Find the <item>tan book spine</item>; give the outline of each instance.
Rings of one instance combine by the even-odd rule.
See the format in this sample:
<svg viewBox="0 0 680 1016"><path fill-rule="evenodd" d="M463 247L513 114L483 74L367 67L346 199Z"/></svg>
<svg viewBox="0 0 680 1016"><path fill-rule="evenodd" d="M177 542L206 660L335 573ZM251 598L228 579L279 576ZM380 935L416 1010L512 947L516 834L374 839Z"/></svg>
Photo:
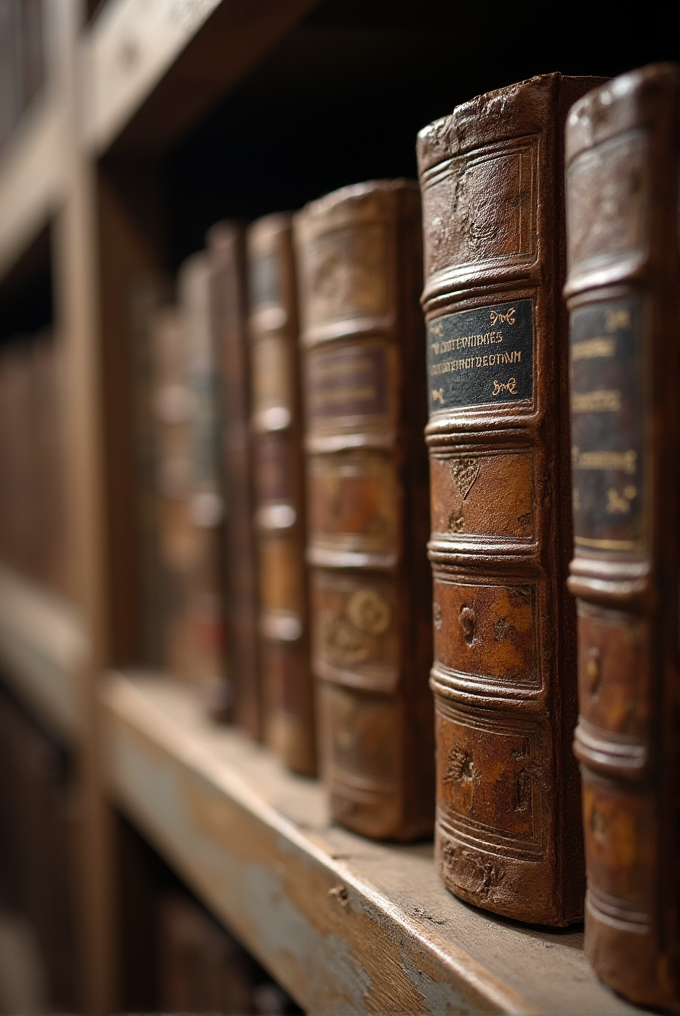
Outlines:
<svg viewBox="0 0 680 1016"><path fill-rule="evenodd" d="M432 531L429 550L434 580L434 663L432 678L436 707L437 773L436 857L446 886L469 902L519 920L560 926L579 919L583 911L584 873L578 774L570 747L576 712L575 612L565 587L571 537L567 378L568 328L560 291L564 278L563 128L570 104L601 79L570 79L552 73L477 97L420 132L418 150L423 202L427 336Z"/></svg>
<svg viewBox="0 0 680 1016"><path fill-rule="evenodd" d="M334 819L368 836L406 840L429 834L433 820L432 697L427 685L431 653L431 587L425 554L428 521L426 456L422 436L425 414L422 316L417 302L422 278L419 193L414 182L386 181L345 188L307 206L295 219L298 252L308 488L308 560L310 565L313 665L319 700L319 746Z"/></svg>
<svg viewBox="0 0 680 1016"><path fill-rule="evenodd" d="M679 251L680 69L667 64L625 74L583 98L571 111L566 131L569 272L565 289L571 317L571 398L574 528L574 554L569 585L578 602L579 695L580 717L574 743L583 778L583 812L588 880L585 949L601 979L633 1001L656 1008L680 1010L680 942L678 885L679 689L680 455L680 346Z"/></svg>
<svg viewBox="0 0 680 1016"><path fill-rule="evenodd" d="M310 665L305 540L304 488L296 280L293 257L291 216L281 214L264 217L249 228L247 238L249 293L249 329L252 393L251 414L256 506L255 519L258 547L260 657L265 738L292 770L312 776L316 768L313 687Z"/></svg>

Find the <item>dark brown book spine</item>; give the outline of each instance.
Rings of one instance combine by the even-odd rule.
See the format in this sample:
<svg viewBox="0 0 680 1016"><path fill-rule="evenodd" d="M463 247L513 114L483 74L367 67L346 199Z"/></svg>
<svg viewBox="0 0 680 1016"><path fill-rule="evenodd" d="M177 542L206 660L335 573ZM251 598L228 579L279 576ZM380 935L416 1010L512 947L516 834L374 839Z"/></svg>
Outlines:
<svg viewBox="0 0 680 1016"><path fill-rule="evenodd" d="M655 1007L680 1009L678 899L679 635L680 398L678 203L680 140L680 70L661 64L623 76L583 98L572 110L567 127L567 200L569 273L565 289L571 317L571 400L574 525L574 557L568 586L578 599L579 718L574 749L581 763L588 886L586 909L586 952L601 978L635 1002Z"/></svg>
<svg viewBox="0 0 680 1016"><path fill-rule="evenodd" d="M234 693L233 718L257 740L262 736L262 712L258 657L256 548L253 522L254 504L250 423L250 361L248 349L245 250L243 231L234 224L223 222L215 225L208 233L207 239L212 265L214 331L220 383L223 479L226 505L225 555L226 631L228 662Z"/></svg>
<svg viewBox="0 0 680 1016"><path fill-rule="evenodd" d="M415 183L391 180L346 188L309 205L295 220L300 279L308 492L308 558L310 566L313 660L320 714L319 745L334 818L368 836L406 840L430 833L433 821L432 697L427 685L431 653L431 588L425 553L428 519L426 458L422 436L426 410L422 381L424 329L417 301L422 277L419 194Z"/></svg>
<svg viewBox="0 0 680 1016"><path fill-rule="evenodd" d="M252 429L256 506L255 519L258 547L260 657L265 739L293 770L311 776L315 771L313 684L310 667L305 546L304 487L298 341L297 297L293 255L291 215L273 215L258 221L248 229L249 328L252 390Z"/></svg>
<svg viewBox="0 0 680 1016"><path fill-rule="evenodd" d="M176 676L189 681L191 662L188 601L189 597L189 577L196 555L196 531L190 520L189 505L191 468L190 463L190 438L191 396L188 385L185 334L178 309L172 306L157 308L152 320L152 379L155 421L154 434L159 530L158 536L162 594L161 607L161 636L163 661Z"/></svg>
<svg viewBox="0 0 680 1016"><path fill-rule="evenodd" d="M554 73L475 98L420 133L418 151L424 207L425 275L430 420L427 429L431 471L432 531L429 547L434 579L434 663L432 678L436 706L437 784L436 855L446 885L467 901L524 922L564 925L579 919L583 911L584 879L578 777L570 745L576 714L575 612L565 587L571 537L567 378L568 326L561 298L564 268L563 129L569 105L600 79L570 79Z"/></svg>
<svg viewBox="0 0 680 1016"><path fill-rule="evenodd" d="M189 437L190 487L188 506L190 522L195 531L195 555L189 575L188 605L192 676L202 689L209 709L217 718L228 719L232 696L226 668L224 637L225 594L224 571L224 514L221 477L220 419L218 400L218 382L214 335L213 296L213 266L207 250L191 255L181 266L178 279L178 292L186 345L187 385L190 397Z"/></svg>

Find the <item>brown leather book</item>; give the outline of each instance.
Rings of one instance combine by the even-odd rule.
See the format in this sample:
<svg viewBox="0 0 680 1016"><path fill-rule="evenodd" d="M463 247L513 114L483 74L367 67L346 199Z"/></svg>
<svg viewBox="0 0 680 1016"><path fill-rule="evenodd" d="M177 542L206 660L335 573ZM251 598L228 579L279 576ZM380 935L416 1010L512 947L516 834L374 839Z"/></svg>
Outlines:
<svg viewBox="0 0 680 1016"><path fill-rule="evenodd" d="M299 260L303 389L305 402L308 503L308 559L310 567L313 663L319 702L319 746L334 819L371 837L406 840L429 834L433 823L433 711L427 676L431 659L431 585L425 553L428 524L427 464L422 435L426 412L423 379L424 327L417 299L422 281L420 201L416 183L400 180L368 183L343 189L307 206L294 221Z"/></svg>
<svg viewBox="0 0 680 1016"><path fill-rule="evenodd" d="M304 489L299 367L297 299L292 242L292 216L281 214L268 216L251 225L247 234L250 348L252 392L251 414L256 503L255 520L258 547L260 659L265 739L293 771L312 776L315 770L313 683L310 669L305 548Z"/></svg>
<svg viewBox="0 0 680 1016"><path fill-rule="evenodd" d="M247 334L247 312L245 250L243 231L233 223L221 222L211 228L206 238L212 266L213 322L221 394L222 468L226 512L225 529L225 578L227 659L233 688L233 719L257 739L262 736L261 697L258 660L256 551L253 521L254 507L250 421L250 363Z"/></svg>
<svg viewBox="0 0 680 1016"><path fill-rule="evenodd" d="M570 112L566 135L568 248L569 271L565 289L571 317L571 402L574 526L574 550L569 587L578 599L579 719L574 749L581 763L588 886L585 949L601 979L632 1000L653 1007L680 1009L680 938L678 892L680 740L678 735L680 518L680 324L678 226L680 69L667 64L628 73L584 97Z"/></svg>
<svg viewBox="0 0 680 1016"><path fill-rule="evenodd" d="M154 439L158 506L162 603L162 659L176 677L191 681L191 655L189 617L189 577L196 558L196 528L192 525L188 508L191 483L190 440L191 394L188 386L185 336L179 311L176 307L169 305L156 309L152 319L153 401L155 417Z"/></svg>
<svg viewBox="0 0 680 1016"><path fill-rule="evenodd" d="M220 416L218 398L218 380L212 307L213 293L213 267L207 250L188 257L179 268L178 291L186 354L186 379L191 405L188 434L190 471L188 509L190 523L194 530L194 557L188 576L188 616L191 675L203 691L207 705L216 718L228 718L232 698L225 657L224 632L225 598L224 565L224 515L221 476Z"/></svg>
<svg viewBox="0 0 680 1016"><path fill-rule="evenodd" d="M561 298L564 270L563 129L569 105L602 79L569 78L551 73L477 97L422 131L417 144L423 200L428 377L432 531L429 547L434 579L434 663L432 675L436 712L437 774L436 856L442 879L459 896L486 909L527 922L562 925L578 920L583 912L584 878L578 774L571 750L576 704L575 610L565 587L571 541L567 376L568 372L568 322Z"/></svg>

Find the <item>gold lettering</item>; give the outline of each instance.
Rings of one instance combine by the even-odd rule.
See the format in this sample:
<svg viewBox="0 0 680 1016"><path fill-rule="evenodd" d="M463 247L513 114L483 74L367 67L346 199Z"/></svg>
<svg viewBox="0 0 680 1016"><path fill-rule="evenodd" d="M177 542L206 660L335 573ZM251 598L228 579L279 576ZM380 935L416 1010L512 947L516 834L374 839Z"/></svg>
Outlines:
<svg viewBox="0 0 680 1016"><path fill-rule="evenodd" d="M493 389L492 394L495 396L499 395L502 391L506 391L511 394L517 395L516 386L517 383L515 378L511 378L507 383L501 383L496 380L493 381Z"/></svg>
<svg viewBox="0 0 680 1016"><path fill-rule="evenodd" d="M521 363L521 349L510 352L474 356L460 359L443 361L439 363L430 365L430 375L433 376L447 373L511 363Z"/></svg>
<svg viewBox="0 0 680 1016"><path fill-rule="evenodd" d="M586 359L604 357L610 357L615 354L616 346L615 339L610 337L598 337L572 344L572 361L577 361L582 359Z"/></svg>
<svg viewBox="0 0 680 1016"><path fill-rule="evenodd" d="M462 350L474 347L501 343L503 339L501 331L490 331L490 332L467 335L453 338L438 342L431 343L431 348L434 355L442 355L448 352ZM434 332L433 327L429 331Z"/></svg>
<svg viewBox="0 0 680 1016"><path fill-rule="evenodd" d="M495 325L497 322L506 323L510 325L514 325L516 311L514 307L509 309L506 313L501 313L494 310L490 310L490 320L492 325Z"/></svg>
<svg viewBox="0 0 680 1016"><path fill-rule="evenodd" d="M623 496L614 488L607 489L607 506L606 510L608 514L630 514L630 503L637 493L636 487L627 484L623 491Z"/></svg>
<svg viewBox="0 0 680 1016"><path fill-rule="evenodd" d="M617 390L594 390L594 391L583 393L574 393L572 396L572 412L618 412L621 408L621 392Z"/></svg>
<svg viewBox="0 0 680 1016"><path fill-rule="evenodd" d="M606 331L611 332L624 328L630 327L630 311L624 308L613 311L607 311L605 315L605 325Z"/></svg>
<svg viewBox="0 0 680 1016"><path fill-rule="evenodd" d="M635 474L637 467L637 452L631 449L623 452L609 451L597 451L581 452L577 446L571 449L574 468L597 470L621 470L630 475Z"/></svg>
<svg viewBox="0 0 680 1016"><path fill-rule="evenodd" d="M432 401L434 402L439 401L443 407L444 401L443 388L440 388L437 390L432 389L431 393Z"/></svg>

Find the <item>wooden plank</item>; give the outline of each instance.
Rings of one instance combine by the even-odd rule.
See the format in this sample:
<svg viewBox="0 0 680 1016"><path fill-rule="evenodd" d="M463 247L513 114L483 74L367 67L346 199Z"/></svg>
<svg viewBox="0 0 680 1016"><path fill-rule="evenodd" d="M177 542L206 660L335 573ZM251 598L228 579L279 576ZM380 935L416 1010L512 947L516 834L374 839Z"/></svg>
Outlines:
<svg viewBox="0 0 680 1016"><path fill-rule="evenodd" d="M80 699L79 680L86 649L85 633L78 612L67 602L22 577L5 566L0 564L0 661L4 679L31 710L59 736L68 743L75 743L80 733Z"/></svg>
<svg viewBox="0 0 680 1016"><path fill-rule="evenodd" d="M101 154L122 137L125 148L146 152L159 150L181 135L215 101L220 97L318 0L144 0L109 0L82 40L80 57L82 62L83 136L91 153Z"/></svg>
<svg viewBox="0 0 680 1016"><path fill-rule="evenodd" d="M61 202L65 187L65 175L62 109L57 92L50 90L27 111L0 159L0 279L5 274L46 224Z"/></svg>
<svg viewBox="0 0 680 1016"><path fill-rule="evenodd" d="M377 844L330 825L323 792L319 783L287 774L265 750L249 742L239 731L210 724L190 688L151 675L112 675L104 692L106 768L111 787L121 806L193 888L307 1011L343 1013L388 1012L513 1012L628 1013L637 1011L601 987L585 961L580 930L543 931L486 915L456 900L440 883L434 869L431 844L396 846Z"/></svg>

